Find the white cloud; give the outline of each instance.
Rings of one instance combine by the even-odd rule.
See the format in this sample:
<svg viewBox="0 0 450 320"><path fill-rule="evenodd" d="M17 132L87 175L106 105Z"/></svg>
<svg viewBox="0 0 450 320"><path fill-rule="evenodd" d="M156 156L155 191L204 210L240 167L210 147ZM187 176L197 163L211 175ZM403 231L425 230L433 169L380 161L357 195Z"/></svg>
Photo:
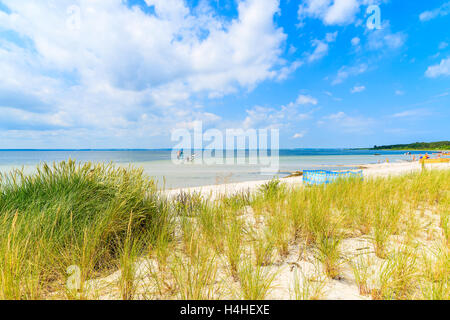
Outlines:
<svg viewBox="0 0 450 320"><path fill-rule="evenodd" d="M299 133L295 133L292 138L295 139L299 139L303 138L306 134L307 132L305 131L303 131Z"/></svg>
<svg viewBox="0 0 450 320"><path fill-rule="evenodd" d="M350 116L342 111L340 112L323 117L317 124L320 126L325 126L334 130L342 131L346 133L356 133L365 134L371 132L373 126L376 122L372 118L360 116Z"/></svg>
<svg viewBox="0 0 450 320"><path fill-rule="evenodd" d="M365 86L364 86L355 86L349 91L352 93L357 93L362 92L367 89L366 88Z"/></svg>
<svg viewBox="0 0 450 320"><path fill-rule="evenodd" d="M445 16L449 14L450 14L450 2L448 2L441 5L441 6L435 9L429 11L425 11L423 12L419 15L419 19L422 21L428 21L437 17L441 16Z"/></svg>
<svg viewBox="0 0 450 320"><path fill-rule="evenodd" d="M328 42L332 42L336 41L336 40L338 33L336 30L334 33L327 33L325 39Z"/></svg>
<svg viewBox="0 0 450 320"><path fill-rule="evenodd" d="M312 43L315 48L315 49L307 58L310 63L321 59L328 54L329 48L329 43L333 42L336 40L338 32L337 31L333 33L327 33L325 39L323 40L318 40L316 39L312 41Z"/></svg>
<svg viewBox="0 0 450 320"><path fill-rule="evenodd" d="M338 120L342 119L346 117L346 114L343 112L341 111L335 114L332 114L326 117L325 118L325 119L334 120Z"/></svg>
<svg viewBox="0 0 450 320"><path fill-rule="evenodd" d="M341 83L348 78L352 76L356 76L360 74L365 73L368 69L368 65L364 63L361 64L349 67L348 66L344 66L340 68L335 78L332 82L332 85L340 84Z"/></svg>
<svg viewBox="0 0 450 320"><path fill-rule="evenodd" d="M267 128L278 128L276 129L287 128L293 126L297 126L299 122L310 118L315 111L315 109L304 110L304 105L317 105L318 101L314 97L305 95L299 95L295 102L291 102L278 108L272 108L268 107L256 106L246 111L247 115L241 126L246 129Z"/></svg>
<svg viewBox="0 0 450 320"><path fill-rule="evenodd" d="M395 94L401 96L402 94L403 96L405 92L400 90L396 90L395 93Z"/></svg>
<svg viewBox="0 0 450 320"><path fill-rule="evenodd" d="M247 115L242 124L243 129L247 129L274 128L279 129L287 127L289 122L294 115L295 109L283 106L279 109L275 108L270 108L258 106L254 106L253 108L246 110ZM306 117L306 115L301 115L302 117Z"/></svg>
<svg viewBox="0 0 450 320"><path fill-rule="evenodd" d="M298 18L301 25L306 18L313 18L320 19L326 25L347 25L353 23L356 15L360 10L360 6L363 1L353 0L304 0L300 5L298 11Z"/></svg>
<svg viewBox="0 0 450 320"><path fill-rule="evenodd" d="M70 17L67 10L74 2L70 0L52 1L26 1L4 0L4 4L11 10L10 15L0 10L0 28L19 34L21 39L26 39L27 45L16 44L0 38L0 90L16 97L29 97L30 102L25 108L33 109L37 105L42 105L41 114L59 114L59 122L75 132L84 130L93 136L123 131L131 135L148 136L167 132L176 123L204 118L207 113L195 109L197 97L219 97L241 89L250 90L264 80L282 78L299 67L298 63L288 64L280 58L286 37L282 29L274 24L274 16L279 10L279 0L253 0L239 1L237 18L229 20L219 16L205 5L204 10L191 10L183 0L145 0L148 4L153 6L156 14L147 14L137 7L130 8L121 0L78 1L81 15L78 28L67 28L67 22ZM15 118L26 117L15 112ZM12 104L2 107L13 108L17 107Z"/></svg>
<svg viewBox="0 0 450 320"><path fill-rule="evenodd" d="M405 40L406 36L401 32L400 32L393 34L389 34L384 37L384 41L386 46L391 49L396 49L402 47L405 42Z"/></svg>
<svg viewBox="0 0 450 320"><path fill-rule="evenodd" d="M49 113L45 114L41 113L27 111L15 108L7 107L0 107L0 112L2 115L2 120L0 120L0 127L8 127L8 124L14 126L14 128L26 128L30 129L32 128L36 129L41 127L62 128L70 126L64 114L60 113L53 114Z"/></svg>
<svg viewBox="0 0 450 320"><path fill-rule="evenodd" d="M434 65L429 67L426 71L425 75L430 78L435 78L441 76L449 76L450 74L450 58L446 58L448 59L442 59L440 63L441 64Z"/></svg>
<svg viewBox="0 0 450 320"><path fill-rule="evenodd" d="M322 41L318 40L313 40L313 46L315 46L315 50L308 56L308 62L313 62L319 60L325 56L327 55L329 48L328 44Z"/></svg>
<svg viewBox="0 0 450 320"><path fill-rule="evenodd" d="M289 47L288 54L292 55L293 54L297 52L297 48L295 46L291 45Z"/></svg>
<svg viewBox="0 0 450 320"><path fill-rule="evenodd" d="M405 33L401 32L392 33L390 27L389 22L385 21L381 29L377 30L370 31L368 35L367 48L369 50L385 50L383 51L391 50L395 50L401 48L404 44L406 42L407 36Z"/></svg>
<svg viewBox="0 0 450 320"><path fill-rule="evenodd" d="M296 101L296 104L299 105L305 105L309 104L316 105L318 104L318 100L315 98L311 96L307 95L299 95Z"/></svg>
<svg viewBox="0 0 450 320"><path fill-rule="evenodd" d="M333 4L329 7L326 13L324 19L327 25L339 24L348 24L354 21L355 14L359 12L359 4L357 0L335 0Z"/></svg>
<svg viewBox="0 0 450 320"><path fill-rule="evenodd" d="M295 61L289 65L282 68L281 68L277 77L277 80L281 81L286 79L300 67L303 65L303 61L296 60L298 61Z"/></svg>
<svg viewBox="0 0 450 320"><path fill-rule="evenodd" d="M425 109L414 109L410 110L407 110L402 112L396 113L391 116L394 118L400 118L419 117L428 116L431 114L429 110Z"/></svg>
<svg viewBox="0 0 450 320"><path fill-rule="evenodd" d="M358 93L362 92L367 88L364 86L355 86L351 89L351 93Z"/></svg>

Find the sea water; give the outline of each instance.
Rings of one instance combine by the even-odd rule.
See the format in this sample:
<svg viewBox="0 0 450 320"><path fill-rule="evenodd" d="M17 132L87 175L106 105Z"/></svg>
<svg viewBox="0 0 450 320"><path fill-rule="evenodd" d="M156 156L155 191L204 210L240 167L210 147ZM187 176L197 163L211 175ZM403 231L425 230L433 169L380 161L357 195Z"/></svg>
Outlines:
<svg viewBox="0 0 450 320"><path fill-rule="evenodd" d="M277 177L283 177L295 171L311 169L343 170L354 169L359 165L383 162L387 159L391 162L411 160L411 155L405 155L403 151L383 151L340 149L292 149L279 151L279 170L276 174L268 175L261 174L261 166L246 164L235 165L219 164L211 165L190 163L178 164L173 163L171 159L171 150L0 150L0 172L4 173L17 168L22 169L27 173L32 173L38 164L45 162L49 163L72 159L82 162L112 162L120 166L127 166L131 165L143 168L145 173L156 180L159 185L168 189L173 188L220 184L254 180L265 180ZM423 152L412 152L412 154L423 154Z"/></svg>

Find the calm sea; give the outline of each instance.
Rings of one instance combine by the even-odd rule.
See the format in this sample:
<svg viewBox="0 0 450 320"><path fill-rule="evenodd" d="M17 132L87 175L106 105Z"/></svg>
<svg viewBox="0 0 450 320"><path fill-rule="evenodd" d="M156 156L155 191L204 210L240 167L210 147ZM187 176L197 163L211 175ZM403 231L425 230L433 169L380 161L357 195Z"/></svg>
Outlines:
<svg viewBox="0 0 450 320"><path fill-rule="evenodd" d="M262 175L259 166L246 164L242 165L200 165L189 163L177 165L171 161L171 150L40 150L0 150L0 171L4 173L14 168L23 168L27 173L31 173L39 163L46 162L62 161L70 158L82 162L112 162L122 166L132 165L143 168L146 174L156 179L160 185L171 188L207 185L254 180L264 180L272 178L273 176ZM411 156L404 155L405 151L382 151L339 149L294 149L292 150L280 150L280 164L277 176L281 177L298 170L326 168L332 170L351 169L360 164L377 163L387 159L391 162L411 160ZM422 154L425 152L411 152L415 154Z"/></svg>

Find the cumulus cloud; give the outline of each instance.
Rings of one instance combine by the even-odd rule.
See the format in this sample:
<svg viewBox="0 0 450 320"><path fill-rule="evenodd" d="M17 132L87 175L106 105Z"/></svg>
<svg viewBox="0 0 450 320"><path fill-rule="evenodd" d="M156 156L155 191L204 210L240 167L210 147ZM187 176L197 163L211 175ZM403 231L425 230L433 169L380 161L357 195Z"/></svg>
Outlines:
<svg viewBox="0 0 450 320"><path fill-rule="evenodd" d="M356 15L360 10L360 6L363 1L353 0L305 0L299 5L298 14L298 18L301 25L306 18L311 18L320 19L326 25L347 25L353 23Z"/></svg>
<svg viewBox="0 0 450 320"><path fill-rule="evenodd" d="M442 59L440 63L436 65L430 66L426 71L425 75L430 78L435 78L441 76L449 76L450 74L450 58L446 58L448 59Z"/></svg>
<svg viewBox="0 0 450 320"><path fill-rule="evenodd" d="M382 28L377 30L373 30L368 33L367 49L370 50L385 51L390 51L398 49L402 47L406 41L407 36L404 32L400 32L392 33L389 22L385 21L382 26Z"/></svg>
<svg viewBox="0 0 450 320"><path fill-rule="evenodd" d="M296 101L296 104L299 105L305 105L309 104L316 105L318 104L318 100L315 98L311 96L307 95L299 95Z"/></svg>
<svg viewBox="0 0 450 320"><path fill-rule="evenodd" d="M82 0L75 2L67 0L55 1L24 1L2 0L8 10L0 12L0 27L14 35L11 39L0 41L0 95L28 97L28 103L20 105L26 112L21 114L11 110L18 107L18 103L11 101L4 106L20 121L40 122L64 127L64 130L84 130L96 135L122 132L135 135L152 135L180 121L193 121L206 115L204 111L195 109L196 97L219 97L242 89L250 90L266 79L275 79L296 69L280 58L286 37L282 29L275 26L273 18L279 10L279 0L247 0L238 2L238 16L231 20L219 16L204 4L202 10L189 8L183 0L145 0L154 12L150 13L138 6L129 7L123 0ZM57 114L59 118L46 120L26 113L39 106L41 114Z"/></svg>
<svg viewBox="0 0 450 320"><path fill-rule="evenodd" d="M299 95L296 100L280 107L276 108L269 107L255 106L253 108L246 110L247 115L241 126L246 129L253 128L275 128L279 129L283 128L296 127L300 121L309 119L316 110L317 109L303 109L307 105L317 105L319 101L315 98L307 95Z"/></svg>
<svg viewBox="0 0 450 320"><path fill-rule="evenodd" d="M69 126L69 124L61 113L51 114L53 113L42 113L32 112L15 108L7 107L0 107L0 112L2 116L0 120L0 128L5 129L26 129L30 130L31 129L38 130L42 128L46 128L59 129L64 128Z"/></svg>

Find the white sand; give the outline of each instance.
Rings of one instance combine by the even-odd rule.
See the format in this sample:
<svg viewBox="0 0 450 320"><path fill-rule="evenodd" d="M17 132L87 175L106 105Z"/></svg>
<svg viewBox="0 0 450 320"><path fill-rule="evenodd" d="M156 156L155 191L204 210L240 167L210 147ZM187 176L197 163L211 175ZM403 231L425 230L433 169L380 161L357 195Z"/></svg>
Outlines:
<svg viewBox="0 0 450 320"><path fill-rule="evenodd" d="M293 299L292 289L297 275L301 272L308 277L313 277L317 272L317 266L313 264L312 253L307 251L300 252L300 245L291 245L288 257L272 265L263 268L276 274L272 290L267 299ZM371 298L360 294L352 271L348 263L342 265L341 278L337 280L327 279L324 283L321 298L332 300L365 300ZM253 191L268 181L253 181L247 182L172 190L166 191L169 197L175 196L182 191L190 193L195 192L211 199L223 195L230 195L238 192ZM160 274L155 258L142 258L136 265L137 273L136 282L138 289L138 298L165 299L158 296L156 291L149 296L144 293L153 281L151 274ZM399 163L365 165L363 171L364 177L385 177L409 173L421 170L422 166L418 162L410 163ZM375 266L380 267L382 259L377 258L373 251L371 242L367 236L363 236L343 240L342 247L344 258L350 258L363 253L372 259ZM119 286L120 270L107 277L88 281L88 287L100 293L91 296L102 299L120 299ZM248 206L241 215L250 225L257 225L252 208ZM289 186L302 186L302 177L281 179ZM450 163L430 164L426 165L426 169L450 169ZM225 274L226 265L218 262L219 274ZM238 285L228 278L227 286L232 289ZM439 221L434 221L434 228L439 229ZM220 298L236 298L226 294ZM371 279L376 274L374 270Z"/></svg>
<svg viewBox="0 0 450 320"><path fill-rule="evenodd" d="M263 180L261 181L252 181L226 184L205 186L199 187L174 189L166 191L166 194L170 197L175 196L181 192L192 193L197 193L210 199L214 199L222 195L231 195L248 191L252 192L257 190L262 185L268 182L270 180ZM409 173L422 170L421 164L417 161L415 162L407 162L363 165L363 177L386 177ZM302 177L293 177L291 178L284 178L280 180L288 186L302 186ZM450 169L450 163L441 163L437 164L427 164L426 169Z"/></svg>

